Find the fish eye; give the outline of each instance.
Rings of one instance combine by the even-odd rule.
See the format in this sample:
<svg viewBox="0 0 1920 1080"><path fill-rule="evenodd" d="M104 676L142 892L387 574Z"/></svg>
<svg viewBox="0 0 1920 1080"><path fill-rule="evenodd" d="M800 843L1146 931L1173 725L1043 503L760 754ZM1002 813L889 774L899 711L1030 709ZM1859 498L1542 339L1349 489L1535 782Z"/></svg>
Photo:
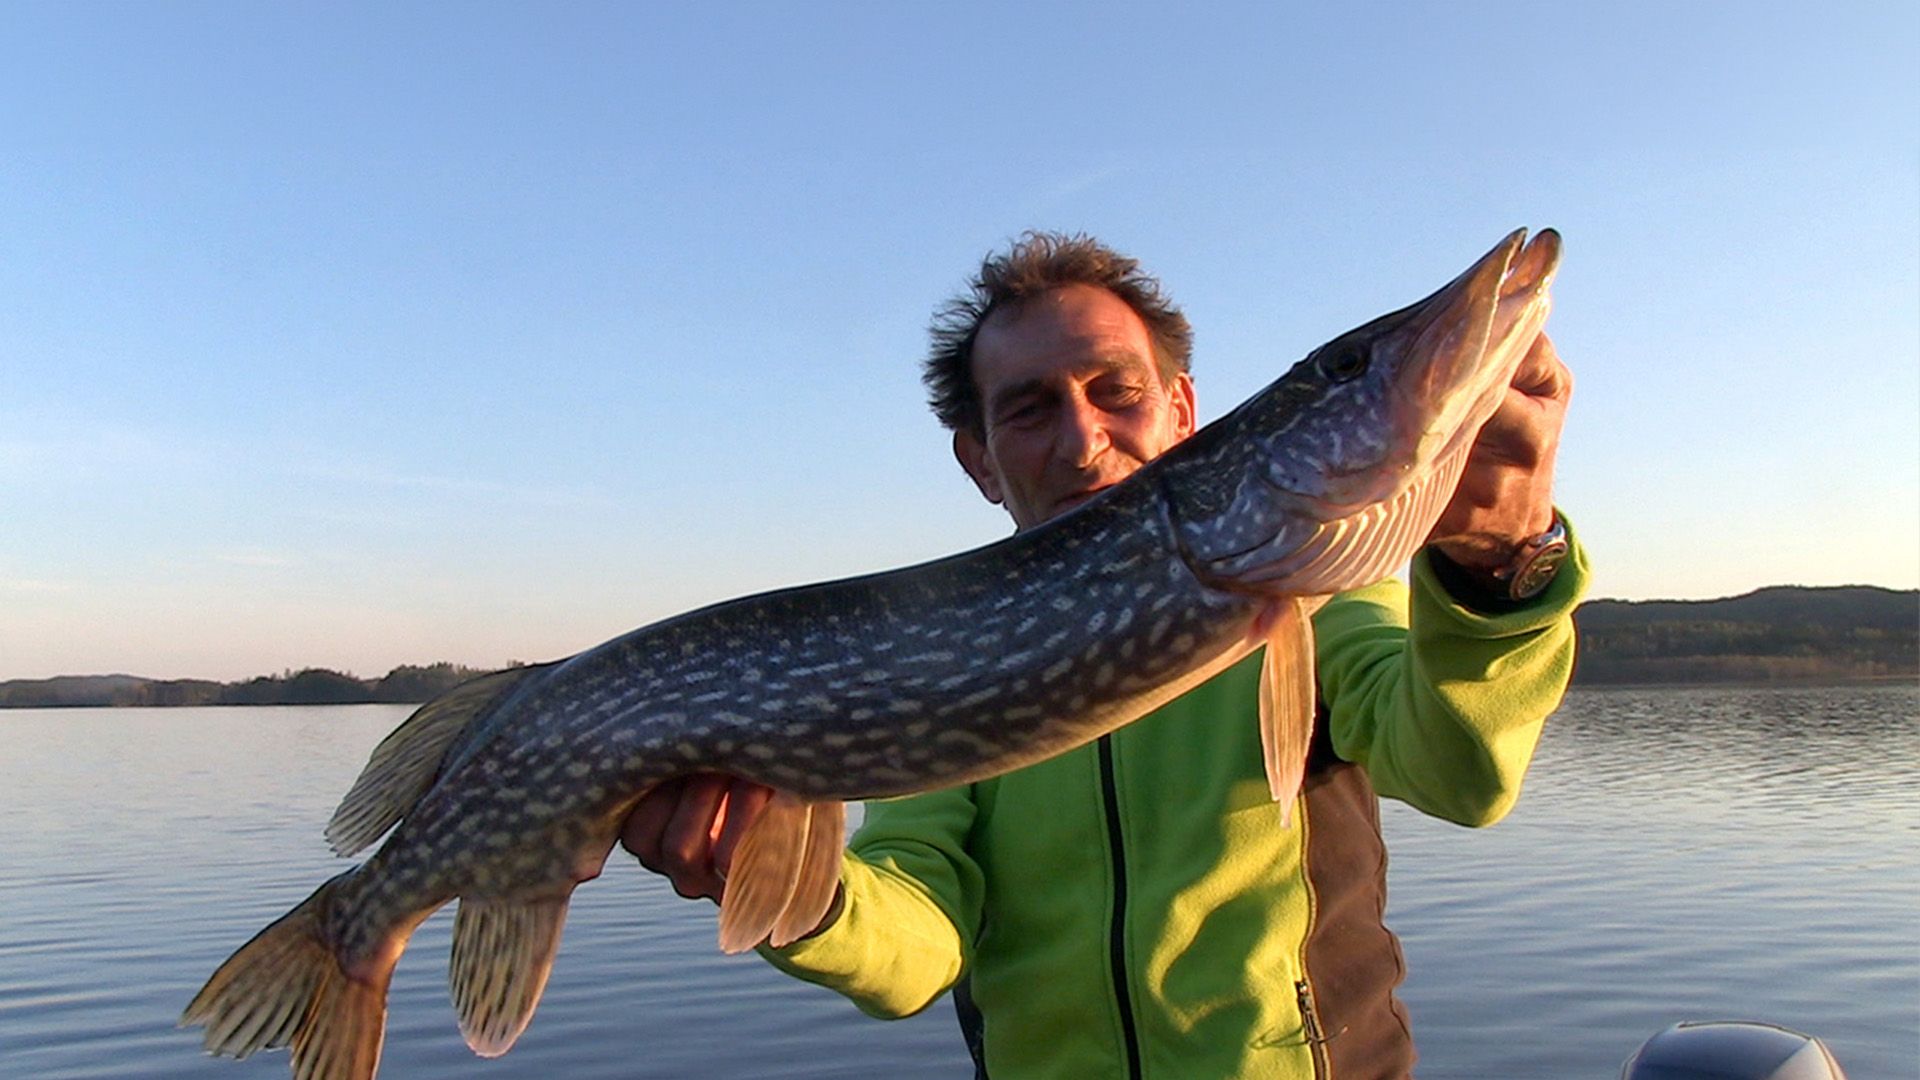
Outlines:
<svg viewBox="0 0 1920 1080"><path fill-rule="evenodd" d="M1363 374L1369 365L1369 356L1365 349L1353 344L1337 343L1327 347L1318 358L1319 367L1326 377L1336 383L1349 381Z"/></svg>

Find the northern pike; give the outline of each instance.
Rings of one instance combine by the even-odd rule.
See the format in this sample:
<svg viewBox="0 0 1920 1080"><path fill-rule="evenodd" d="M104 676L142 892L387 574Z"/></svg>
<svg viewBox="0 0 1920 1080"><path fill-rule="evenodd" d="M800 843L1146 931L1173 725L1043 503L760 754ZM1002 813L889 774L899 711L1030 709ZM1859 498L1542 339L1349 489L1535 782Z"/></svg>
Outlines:
<svg viewBox="0 0 1920 1080"><path fill-rule="evenodd" d="M719 919L723 950L791 942L817 926L834 896L843 844L844 801L925 791L999 775L1084 744L1149 712L1263 646L1261 731L1273 796L1290 807L1300 786L1315 701L1310 611L1329 594L1381 580L1408 561L1450 499L1477 431L1497 406L1546 318L1560 238L1517 230L1433 296L1332 339L1247 401L1083 506L994 544L913 567L728 601L638 629L564 661L486 675L426 704L380 743L325 830L334 851L349 856L392 833L366 862L333 878L225 961L186 1009L181 1024L205 1024L207 1050L235 1057L290 1044L296 1077L365 1080L377 1070L390 974L417 925L456 897L450 979L461 1030L477 1054L503 1054L525 1028L543 992L573 889L600 874L626 816L654 784L691 771L729 772L778 790L736 851Z"/></svg>

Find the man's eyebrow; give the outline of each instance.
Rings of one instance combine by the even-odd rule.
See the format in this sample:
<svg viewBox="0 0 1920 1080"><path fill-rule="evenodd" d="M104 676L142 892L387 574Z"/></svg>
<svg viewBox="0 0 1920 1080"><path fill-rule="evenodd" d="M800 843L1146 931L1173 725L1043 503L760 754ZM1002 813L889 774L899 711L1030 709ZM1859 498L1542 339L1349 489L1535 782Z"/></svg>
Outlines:
<svg viewBox="0 0 1920 1080"><path fill-rule="evenodd" d="M1000 387L992 396L987 403L990 409L999 407L1009 402L1023 398L1041 395L1049 391L1050 387L1046 380L1039 378L1030 378Z"/></svg>
<svg viewBox="0 0 1920 1080"><path fill-rule="evenodd" d="M1150 372L1155 370L1153 361L1130 351L1116 350L1070 368L1072 374L1094 376ZM985 403L991 409L1021 398L1045 394L1052 390L1049 378L1035 377L1018 381L1000 387Z"/></svg>

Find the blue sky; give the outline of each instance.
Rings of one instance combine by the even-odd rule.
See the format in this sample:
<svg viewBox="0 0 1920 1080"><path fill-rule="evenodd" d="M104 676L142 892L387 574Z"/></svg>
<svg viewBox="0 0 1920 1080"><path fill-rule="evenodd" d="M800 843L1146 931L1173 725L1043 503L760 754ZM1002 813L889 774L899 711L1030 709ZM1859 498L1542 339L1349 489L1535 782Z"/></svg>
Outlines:
<svg viewBox="0 0 1920 1080"><path fill-rule="evenodd" d="M0 678L111 671L226 679L314 664L376 675L401 662L549 659L711 599L918 561L1003 536L1005 517L975 496L922 403L915 370L927 317L988 250L1027 227L1090 231L1143 259L1194 319L1202 418L1216 417L1327 337L1436 288L1514 226L1556 226L1567 242L1550 331L1578 378L1557 490L1598 564L1600 596L1723 596L1770 583L1920 585L1920 93L1911 74L1920 28L1913 5L1231 4L1179 15L1160 4L713 4L709 5L4 5L0 14L0 386Z"/></svg>

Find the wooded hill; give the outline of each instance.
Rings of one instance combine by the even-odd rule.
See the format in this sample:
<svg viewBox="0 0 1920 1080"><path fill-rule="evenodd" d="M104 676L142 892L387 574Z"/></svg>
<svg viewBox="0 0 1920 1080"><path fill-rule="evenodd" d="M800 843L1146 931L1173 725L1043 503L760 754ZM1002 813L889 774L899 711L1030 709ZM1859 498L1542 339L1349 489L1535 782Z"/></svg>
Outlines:
<svg viewBox="0 0 1920 1080"><path fill-rule="evenodd" d="M364 679L331 670L314 668L230 683L191 679L159 680L127 675L73 676L0 682L0 708L107 706L143 706L394 703L420 703L487 671L444 662L423 666L400 666L379 679Z"/></svg>
<svg viewBox="0 0 1920 1080"><path fill-rule="evenodd" d="M1588 601L1575 614L1580 638L1575 684L1789 681L1920 677L1920 590L1899 591L1870 586L1812 587L1777 586L1726 599L1699 601Z"/></svg>
<svg viewBox="0 0 1920 1080"><path fill-rule="evenodd" d="M1575 613L1580 639L1575 684L1804 681L1920 677L1920 591L1858 586L1816 588L1783 586L1764 588L1738 597L1701 601L1589 601ZM204 680L159 680L126 675L78 676L0 682L0 708L110 706L419 703L486 671L443 662L424 666L402 666L375 680L324 669L304 669L229 684Z"/></svg>

